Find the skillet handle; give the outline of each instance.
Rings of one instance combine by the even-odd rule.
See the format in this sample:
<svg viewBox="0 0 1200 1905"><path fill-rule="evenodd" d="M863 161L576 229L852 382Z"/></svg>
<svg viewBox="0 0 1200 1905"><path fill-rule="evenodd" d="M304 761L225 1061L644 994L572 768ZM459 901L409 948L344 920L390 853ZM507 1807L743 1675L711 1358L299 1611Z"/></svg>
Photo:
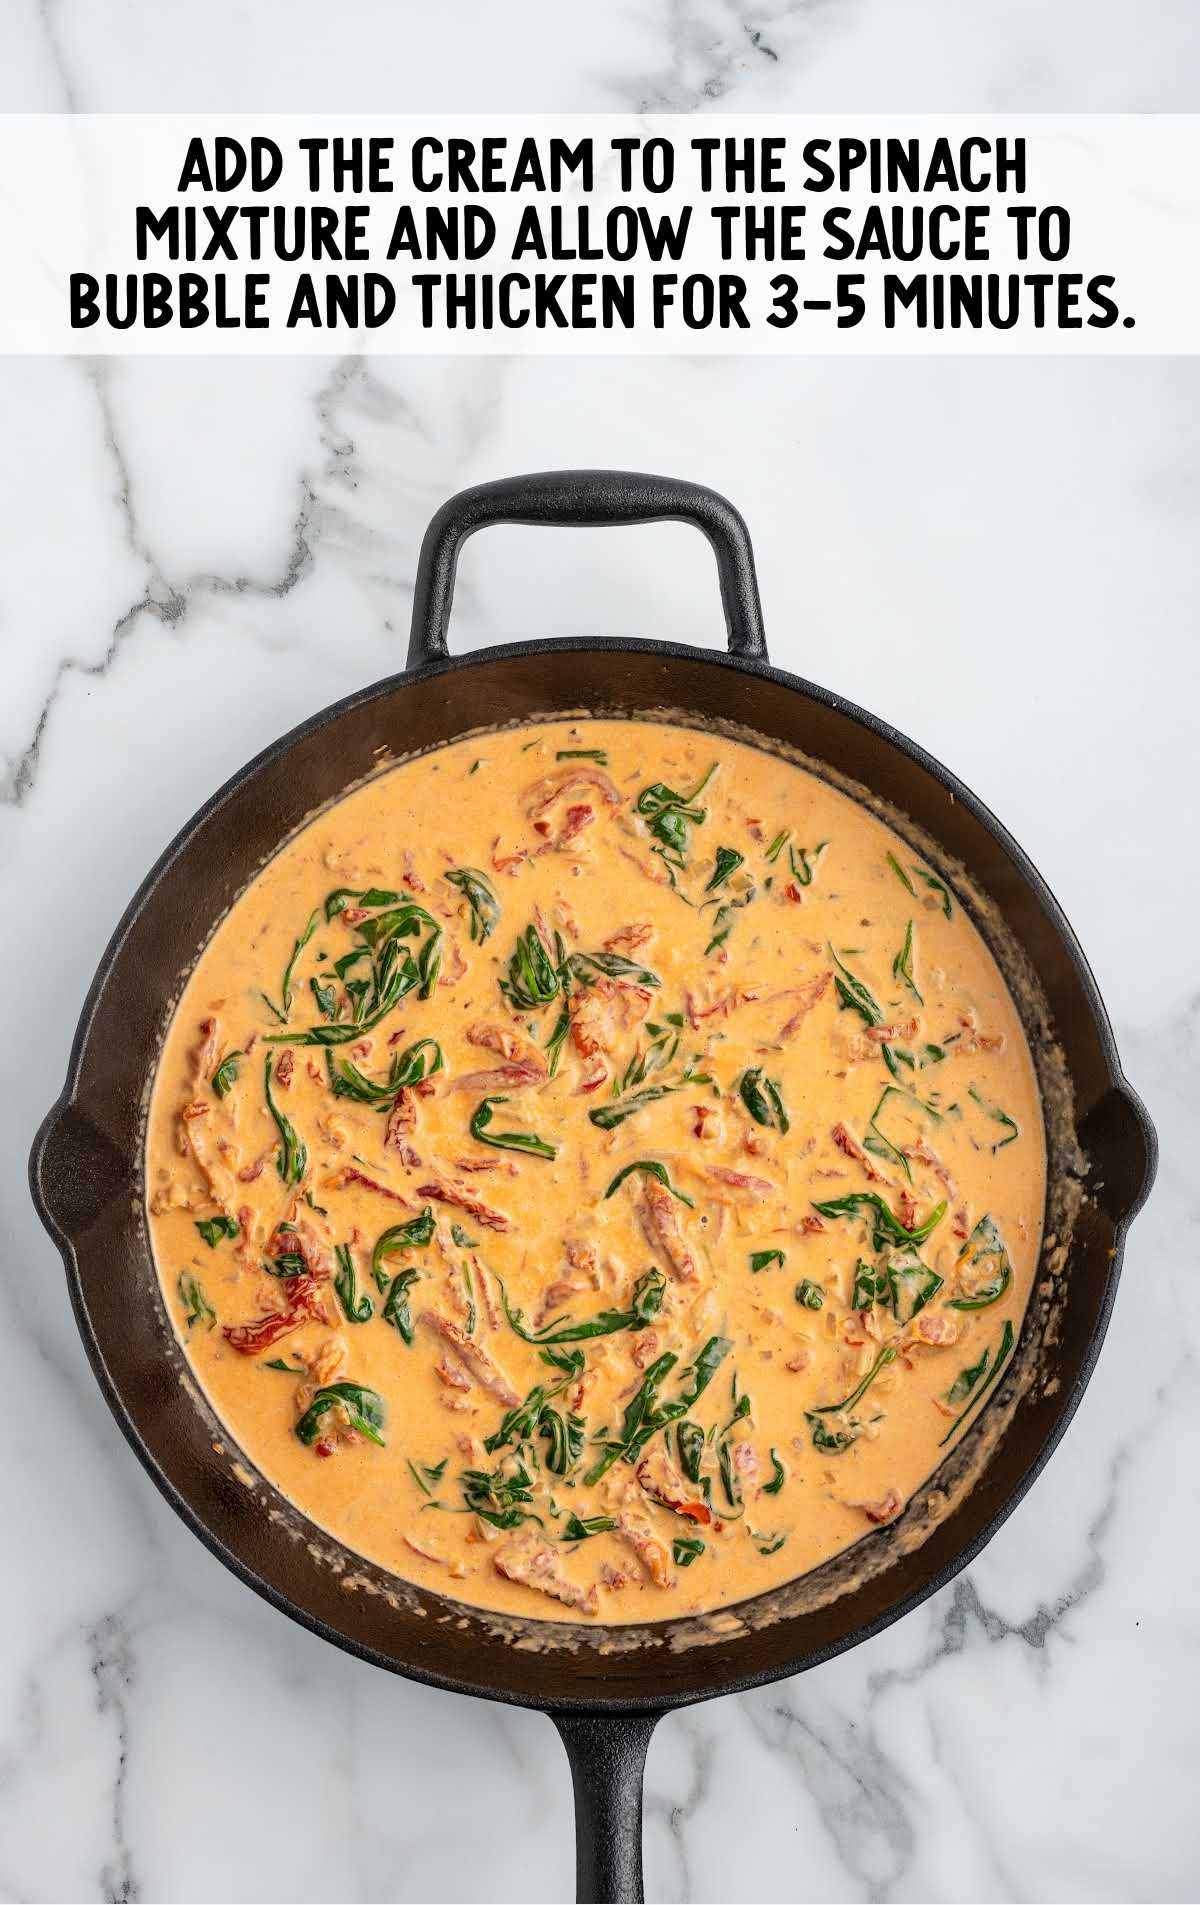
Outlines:
<svg viewBox="0 0 1200 1905"><path fill-rule="evenodd" d="M131 1189L128 1167L116 1146L91 1121L76 1104L64 1097L46 1115L32 1145L29 1163L29 1178L32 1197L42 1222L61 1249L68 1247L118 1198L128 1198Z"/></svg>
<svg viewBox="0 0 1200 1905"><path fill-rule="evenodd" d="M669 520L691 523L707 537L716 557L730 653L740 658L768 659L753 553L748 530L738 511L719 493L686 480L633 472L605 470L553 470L509 478L464 489L447 500L432 518L422 542L415 583L408 660L409 669L448 657L447 637L459 554L466 539L484 526L507 523L540 526L605 526Z"/></svg>
<svg viewBox="0 0 1200 1905"><path fill-rule="evenodd" d="M1157 1170L1159 1148L1157 1134L1143 1101L1122 1077L1086 1115L1079 1128L1079 1140L1090 1165L1096 1200L1118 1225L1127 1225L1143 1204L1152 1187Z"/></svg>
<svg viewBox="0 0 1200 1905"><path fill-rule="evenodd" d="M640 1904L644 1897L642 1870L642 1800L644 1765L658 1713L556 1713L551 1716L562 1738L571 1768L575 1800L577 1900L611 1905Z"/></svg>

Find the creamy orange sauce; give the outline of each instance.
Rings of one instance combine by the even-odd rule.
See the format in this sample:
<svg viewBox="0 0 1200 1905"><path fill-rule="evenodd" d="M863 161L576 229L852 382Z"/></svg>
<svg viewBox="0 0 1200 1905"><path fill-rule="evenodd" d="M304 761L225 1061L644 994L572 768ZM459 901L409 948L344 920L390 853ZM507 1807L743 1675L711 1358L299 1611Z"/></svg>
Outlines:
<svg viewBox="0 0 1200 1905"><path fill-rule="evenodd" d="M545 725L451 746L378 776L308 825L249 886L203 952L172 1022L153 1091L146 1158L152 1234L166 1299L199 1380L242 1450L314 1521L393 1572L464 1601L526 1615L626 1623L715 1609L798 1576L893 1517L988 1399L1027 1302L1039 1249L1046 1171L1037 1083L1017 1014L990 954L953 895L879 819L811 774L744 745L665 725L591 721Z"/></svg>

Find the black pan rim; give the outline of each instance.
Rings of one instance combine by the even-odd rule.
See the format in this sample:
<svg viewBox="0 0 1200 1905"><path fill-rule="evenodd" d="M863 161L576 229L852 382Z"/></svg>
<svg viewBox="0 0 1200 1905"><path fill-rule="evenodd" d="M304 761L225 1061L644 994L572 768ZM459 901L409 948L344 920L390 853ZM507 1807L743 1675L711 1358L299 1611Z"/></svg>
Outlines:
<svg viewBox="0 0 1200 1905"><path fill-rule="evenodd" d="M817 684L761 661L682 644L613 637L560 637L544 641L501 644L470 655L445 657L385 677L317 711L258 752L205 801L168 844L131 898L97 966L73 1040L63 1092L36 1135L29 1165L34 1205L64 1258L72 1305L88 1357L117 1424L163 1496L213 1555L272 1606L345 1651L424 1685L551 1712L660 1713L781 1679L821 1663L885 1629L946 1585L978 1555L1023 1498L1059 1444L1081 1400L1107 1332L1121 1269L1126 1233L1153 1180L1156 1152L1153 1128L1120 1065L1111 1024L1086 957L1058 901L1028 856L990 809L933 755L877 716ZM632 651L767 679L854 722L905 755L964 806L998 842L1036 894L1069 955L1094 1026L1110 1085L1126 1099L1143 1131L1146 1159L1144 1174L1114 1232L1113 1256L1102 1300L1078 1375L1052 1426L991 1518L942 1566L893 1606L826 1646L744 1676L723 1678L711 1688L638 1697L525 1694L423 1669L358 1641L303 1609L244 1563L185 1501L146 1445L108 1370L88 1312L75 1244L47 1207L39 1182L42 1153L59 1119L75 1099L97 1006L127 932L197 827L245 785L261 767L342 714L395 693L416 680L474 669L532 653L581 652L619 655Z"/></svg>

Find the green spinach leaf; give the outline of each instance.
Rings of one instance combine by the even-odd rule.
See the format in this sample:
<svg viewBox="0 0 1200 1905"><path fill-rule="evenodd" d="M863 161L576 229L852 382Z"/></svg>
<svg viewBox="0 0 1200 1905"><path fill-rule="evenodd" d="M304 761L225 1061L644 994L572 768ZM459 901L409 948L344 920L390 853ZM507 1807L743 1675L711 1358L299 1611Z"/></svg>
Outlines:
<svg viewBox="0 0 1200 1905"><path fill-rule="evenodd" d="M947 1212L947 1199L935 1205L924 1222L909 1232L877 1191L851 1191L850 1196L835 1196L812 1206L825 1217L860 1217L867 1210L872 1213L872 1231L869 1248L883 1253L893 1244L922 1244L935 1230Z"/></svg>
<svg viewBox="0 0 1200 1905"><path fill-rule="evenodd" d="M770 1480L762 1485L761 1492L765 1495L775 1495L781 1491L787 1479L787 1469L773 1446L770 1451L770 1457L772 1465L772 1475Z"/></svg>
<svg viewBox="0 0 1200 1905"><path fill-rule="evenodd" d="M955 1435L963 1423L973 1412L998 1379L1012 1352L1015 1341L1015 1333L1011 1321L1006 1321L989 1369L981 1380L977 1380L961 1411L939 1444L943 1447Z"/></svg>
<svg viewBox="0 0 1200 1905"><path fill-rule="evenodd" d="M574 1542L597 1535L614 1531L617 1526L616 1519L610 1515L600 1514L585 1518L581 1518L573 1513L568 1516L560 1538L564 1542Z"/></svg>
<svg viewBox="0 0 1200 1905"><path fill-rule="evenodd" d="M1020 1135L1019 1123L998 1105L984 1098L973 1085L969 1085L967 1094L978 1107L994 1122L1003 1128L1007 1134L990 1147L993 1154L1017 1140Z"/></svg>
<svg viewBox="0 0 1200 1905"><path fill-rule="evenodd" d="M923 1262L914 1250L909 1249L890 1257L886 1271L888 1296L893 1313L899 1324L906 1325L927 1305L942 1287L943 1278Z"/></svg>
<svg viewBox="0 0 1200 1905"><path fill-rule="evenodd" d="M661 782L653 783L642 790L636 804L636 811L647 823L648 830L655 843L651 851L663 859L674 886L676 873L686 868L692 826L704 823L707 811L695 803L718 769L714 762L690 794L682 794Z"/></svg>
<svg viewBox="0 0 1200 1905"><path fill-rule="evenodd" d="M893 960L892 970L894 978L905 985L919 1003L923 1005L923 997L915 982L913 961L914 957L914 922L910 919L907 923L903 944L900 951Z"/></svg>
<svg viewBox="0 0 1200 1905"><path fill-rule="evenodd" d="M829 841L821 841L811 850L801 847L788 845L788 857L790 870L794 880L799 887L806 888L812 884L815 876L817 863L828 845Z"/></svg>
<svg viewBox="0 0 1200 1905"><path fill-rule="evenodd" d="M492 1473L475 1470L464 1471L460 1477L466 1509L500 1530L509 1530L529 1520L540 1521L529 1505L532 1499L532 1478L524 1463L519 1460L506 1472L502 1464Z"/></svg>
<svg viewBox="0 0 1200 1905"><path fill-rule="evenodd" d="M395 1328L409 1347L413 1345L415 1333L409 1294L412 1287L420 1278L420 1272L415 1268L409 1268L400 1272L391 1280L383 1306L382 1317L384 1322Z"/></svg>
<svg viewBox="0 0 1200 1905"><path fill-rule="evenodd" d="M874 1027L883 1023L883 1012L875 998L863 981L850 971L830 944L828 949L837 969L834 978L835 991L842 1008L856 1012L868 1027Z"/></svg>
<svg viewBox="0 0 1200 1905"><path fill-rule="evenodd" d="M353 1324L360 1324L370 1320L374 1313L374 1304L370 1296L365 1292L359 1295L357 1288L356 1270L350 1247L340 1243L334 1248L339 1268L334 1281L334 1287L347 1321Z"/></svg>
<svg viewBox="0 0 1200 1905"><path fill-rule="evenodd" d="M306 1146L296 1133L290 1121L276 1104L272 1090L273 1060L268 1052L264 1065L264 1087L267 1106L279 1134L280 1146L276 1158L277 1171L284 1183L294 1187L303 1180L308 1161Z"/></svg>
<svg viewBox="0 0 1200 1905"><path fill-rule="evenodd" d="M744 855L736 850L726 847L719 847L716 852L713 872L704 888L706 894L713 892L723 885L744 861Z"/></svg>
<svg viewBox="0 0 1200 1905"><path fill-rule="evenodd" d="M627 1407L617 1437L605 1442L603 1454L585 1477L585 1484L591 1486L604 1475L617 1459L634 1462L647 1442L669 1424L686 1416L707 1387L733 1344L729 1338L714 1335L702 1347L690 1368L690 1379L677 1397L666 1403L660 1402L658 1393L661 1383L675 1366L678 1357L669 1352L660 1357L647 1369L642 1383Z"/></svg>
<svg viewBox="0 0 1200 1905"><path fill-rule="evenodd" d="M477 1141L496 1148L514 1151L552 1161L557 1155L559 1148L532 1133L513 1131L491 1131L493 1106L508 1102L508 1098L502 1095L482 1099L469 1123L470 1133Z"/></svg>
<svg viewBox="0 0 1200 1905"><path fill-rule="evenodd" d="M998 1227L990 1215L985 1214L976 1223L958 1260L959 1272L965 1266L972 1270L982 1266L991 1273L968 1294L949 1300L945 1307L961 1311L972 1311L989 1307L1001 1299L1010 1288L1013 1278L1011 1259Z"/></svg>
<svg viewBox="0 0 1200 1905"><path fill-rule="evenodd" d="M778 1082L766 1077L761 1067L746 1069L739 1080L738 1089L743 1103L753 1120L761 1126L773 1128L785 1135L790 1129L790 1122L783 1103Z"/></svg>
<svg viewBox="0 0 1200 1905"><path fill-rule="evenodd" d="M462 893L469 906L469 928L471 941L482 944L488 939L498 924L501 916L500 902L491 881L480 869L464 867L449 869L443 877Z"/></svg>
<svg viewBox="0 0 1200 1905"><path fill-rule="evenodd" d="M295 967L301 953L312 938L320 922L320 909L313 911L305 927L295 941L291 955L284 972L281 990L281 996L285 1018L290 1011L293 995L292 984Z"/></svg>
<svg viewBox="0 0 1200 1905"><path fill-rule="evenodd" d="M178 1293L185 1310L185 1324L189 1331L198 1322L203 1321L208 1331L213 1328L217 1320L216 1312L206 1299L201 1282L192 1274L185 1271L180 1273L178 1280Z"/></svg>
<svg viewBox="0 0 1200 1905"><path fill-rule="evenodd" d="M661 1271L651 1267L635 1282L630 1307L626 1310L607 1310L578 1322L567 1320L539 1331L532 1331L527 1328L522 1310L511 1305L503 1281L497 1277L509 1326L525 1341L537 1345L577 1342L626 1331L645 1328L662 1307L667 1282Z"/></svg>
<svg viewBox="0 0 1200 1905"><path fill-rule="evenodd" d="M318 1438L326 1415L332 1410L342 1410L350 1427L366 1439L380 1447L385 1446L381 1432L385 1419L383 1400L376 1391L350 1381L342 1381L322 1387L296 1425L295 1433L304 1445L311 1446Z"/></svg>
<svg viewBox="0 0 1200 1905"><path fill-rule="evenodd" d="M200 1235L210 1248L215 1248L222 1239L233 1239L240 1235L239 1222L234 1218L224 1213L211 1218L196 1221L195 1226Z"/></svg>
<svg viewBox="0 0 1200 1905"><path fill-rule="evenodd" d="M212 1075L211 1082L218 1098L224 1099L239 1077L239 1060L245 1056L244 1051L238 1050L229 1053L220 1063Z"/></svg>
<svg viewBox="0 0 1200 1905"><path fill-rule="evenodd" d="M872 1213L872 1249L881 1253L893 1245L919 1244L929 1236L947 1212L946 1200L940 1201L922 1224L909 1231L877 1192L857 1192L836 1199L813 1203L813 1208L824 1217L859 1217L866 1210Z"/></svg>
<svg viewBox="0 0 1200 1905"><path fill-rule="evenodd" d="M666 1165L656 1160L641 1159L631 1162L622 1168L612 1180L604 1194L604 1200L610 1199L623 1182L633 1173L640 1173L654 1177L673 1196L689 1208L694 1208L694 1201L672 1184Z"/></svg>
<svg viewBox="0 0 1200 1905"><path fill-rule="evenodd" d="M500 980L500 988L513 1009L519 1012L537 1011L554 1000L564 989L564 980L570 972L561 935L555 934L555 955L552 959L537 927L531 924L518 938L509 962L507 977Z"/></svg>
<svg viewBox="0 0 1200 1905"><path fill-rule="evenodd" d="M417 1217L387 1229L378 1238L372 1253L371 1273L381 1290L387 1283L387 1273L383 1266L387 1258L408 1249L425 1248L432 1242L435 1226L431 1206L426 1205Z"/></svg>
<svg viewBox="0 0 1200 1905"><path fill-rule="evenodd" d="M885 1345L878 1353L873 1364L853 1391L839 1402L807 1411L806 1416L814 1447L829 1453L842 1453L862 1432L863 1425L850 1418L845 1429L833 1429L826 1422L824 1418L835 1415L849 1415L883 1368L896 1359L897 1351L894 1346Z"/></svg>
<svg viewBox="0 0 1200 1905"><path fill-rule="evenodd" d="M329 1082L334 1095L386 1110L390 1109L400 1091L440 1072L443 1067L443 1055L438 1041L426 1037L393 1057L386 1080L376 1081L367 1078L351 1060L336 1056L330 1049L325 1053Z"/></svg>

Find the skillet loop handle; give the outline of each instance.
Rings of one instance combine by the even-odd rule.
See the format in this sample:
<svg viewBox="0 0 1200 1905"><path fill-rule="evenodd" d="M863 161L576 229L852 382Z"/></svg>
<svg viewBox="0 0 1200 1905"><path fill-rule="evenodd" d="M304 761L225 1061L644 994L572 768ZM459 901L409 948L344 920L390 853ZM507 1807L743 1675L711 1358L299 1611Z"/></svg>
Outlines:
<svg viewBox="0 0 1200 1905"><path fill-rule="evenodd" d="M410 669L448 657L447 638L459 555L464 542L479 529L496 524L544 526L620 526L674 519L694 525L706 536L715 554L730 653L740 658L766 661L767 650L752 548L745 522L730 502L715 491L685 480L634 472L603 470L555 470L519 476L467 488L448 499L432 518L422 543L415 584L408 661Z"/></svg>
<svg viewBox="0 0 1200 1905"><path fill-rule="evenodd" d="M644 1765L658 1713L557 1713L551 1716L562 1738L571 1768L575 1802L577 1881L577 1900L611 1905L630 1901L637 1905L644 1899L642 1868L642 1802Z"/></svg>
<svg viewBox="0 0 1200 1905"><path fill-rule="evenodd" d="M1144 1102L1122 1077L1088 1112L1079 1127L1079 1141L1089 1162L1094 1199L1118 1226L1127 1225L1145 1202L1158 1171L1158 1137Z"/></svg>
<svg viewBox="0 0 1200 1905"><path fill-rule="evenodd" d="M131 1189L129 1171L118 1149L71 1100L63 1098L47 1114L35 1138L29 1161L30 1189L42 1222L61 1248L72 1245L116 1199L127 1199Z"/></svg>

